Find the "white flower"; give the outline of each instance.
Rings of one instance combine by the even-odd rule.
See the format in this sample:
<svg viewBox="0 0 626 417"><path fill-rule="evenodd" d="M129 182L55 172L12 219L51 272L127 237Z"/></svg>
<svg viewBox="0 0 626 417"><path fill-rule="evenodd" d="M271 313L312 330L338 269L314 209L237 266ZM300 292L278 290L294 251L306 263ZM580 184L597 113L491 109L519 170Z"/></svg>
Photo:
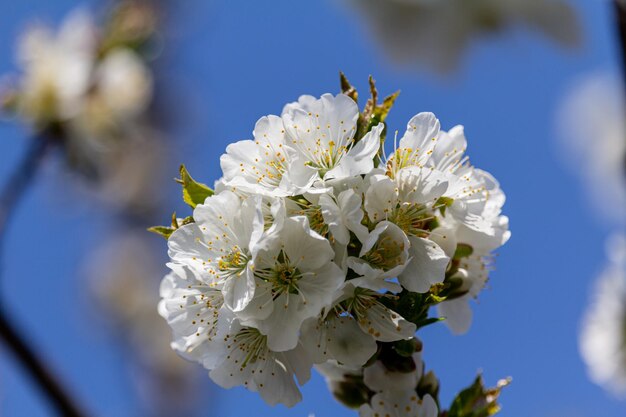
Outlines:
<svg viewBox="0 0 626 417"><path fill-rule="evenodd" d="M298 152L298 161L293 164L294 173L300 177L298 183L309 184L317 180L341 179L369 173L374 167L374 158L380 147L380 135L384 127L381 122L355 144L356 123L359 113L357 105L352 99L342 93L337 95L325 94L319 99L309 96L302 96L297 103L288 104L283 111L283 119L288 135L288 144Z"/></svg>
<svg viewBox="0 0 626 417"><path fill-rule="evenodd" d="M222 361L215 366L209 373L210 377L219 385L224 388L230 388L236 386L243 386L252 391L258 391L263 399L270 405L281 403L290 408L300 401L302 397L294 378L302 385L307 382L310 377L311 362L303 348L299 345L292 350L283 352L274 352L269 349L267 343L267 338L256 329L242 326L234 319L222 340L226 353Z"/></svg>
<svg viewBox="0 0 626 417"><path fill-rule="evenodd" d="M364 369L363 375L365 385L374 392L393 391L415 391L423 373L423 363L421 359L421 352L417 352L411 356L415 364L415 369L409 372L396 372L388 370L383 363L379 360Z"/></svg>
<svg viewBox="0 0 626 417"><path fill-rule="evenodd" d="M371 221L377 222L383 220L387 220L395 224L407 234L410 245L409 250L410 262L398 276L400 284L409 291L426 292L432 284L440 283L444 280L449 258L437 243L422 236L428 236L427 223L433 219L434 205L447 189L447 178L435 170L410 166L396 171L394 179L381 175L373 175L370 179L370 187L366 193L365 200L365 208Z"/></svg>
<svg viewBox="0 0 626 417"><path fill-rule="evenodd" d="M357 321L362 330L373 337L376 341L389 342L411 338L415 334L416 328L415 324L407 321L401 316L381 303L381 298L386 296L371 290L353 286L349 281L344 288L344 295L340 300L344 302L346 307L346 311L352 315Z"/></svg>
<svg viewBox="0 0 626 417"><path fill-rule="evenodd" d="M363 382L374 394L369 403L361 406L359 410L360 417L390 416L433 417L438 417L438 409L434 400L429 394L420 399L416 393L417 386L422 377L424 365L421 359L421 352L416 352L411 356L416 368L408 372L389 371L381 361L377 361L363 370Z"/></svg>
<svg viewBox="0 0 626 417"><path fill-rule="evenodd" d="M159 304L159 314L166 319L173 330L174 340L171 344L172 348L188 359L201 363L207 368L211 369L222 353L220 344L215 341L219 339L219 325L225 326L224 317L220 321L220 316L229 315L223 307L223 297L220 291L199 279L196 273L186 266L173 263L168 264L172 272L165 277L161 284L160 294L162 299Z"/></svg>
<svg viewBox="0 0 626 417"><path fill-rule="evenodd" d="M357 105L351 98L342 94L335 96L326 93L319 100L309 96L302 96L297 103L286 105L281 118L272 115L261 118L255 127L254 133L255 141L245 140L229 145L220 160L226 185L240 188L243 192L256 193L271 196L291 196L313 191L314 183L321 180L340 180L367 173L373 169L373 160L380 147L380 135L384 126L380 123L355 144L356 122L359 113Z"/></svg>
<svg viewBox="0 0 626 417"><path fill-rule="evenodd" d="M364 241L358 257L348 257L347 265L364 278L356 280L358 286L375 290L384 288L400 290L397 285L395 286L382 280L396 277L404 271L409 261L409 251L410 245L408 237L398 226L388 221L382 221L369 233Z"/></svg>
<svg viewBox="0 0 626 417"><path fill-rule="evenodd" d="M257 244L263 233L263 220L260 198L250 198L244 201L232 192L225 191L206 199L205 203L196 207L193 215L195 222L181 227L172 234L168 241L169 253L172 260L188 265L198 272L207 285L218 286L223 292L226 305L235 312L243 310L252 299L255 293L255 284L254 269Z"/></svg>
<svg viewBox="0 0 626 417"><path fill-rule="evenodd" d="M19 46L19 61L23 68L23 72L20 82L18 102L18 110L22 116L38 124L43 124L51 120L68 120L80 112L83 97L89 87L91 80L91 73L95 60L95 28L90 15L83 11L72 13L65 21L57 33L53 33L47 28L40 25L31 27L24 35Z"/></svg>
<svg viewBox="0 0 626 417"><path fill-rule="evenodd" d="M626 246L626 238L622 235L615 235L609 240L607 246L609 250L609 263L597 279L595 292L591 304L588 308L583 321L580 336L580 349L583 359L587 363L589 375L593 381L605 387L620 397L626 397Z"/></svg>
<svg viewBox="0 0 626 417"><path fill-rule="evenodd" d="M620 77L601 73L588 76L578 82L565 99L560 113L560 136L559 151L573 172L581 177L586 187L589 201L597 213L610 224L625 226L624 206L626 208L626 176L625 171L626 139L626 123L624 117L626 110L623 97L623 84Z"/></svg>
<svg viewBox="0 0 626 417"><path fill-rule="evenodd" d="M295 163L296 153L288 146L285 130L282 119L276 116L271 115L261 118L256 124L253 134L255 139L241 141L228 145L226 152L219 160L224 174L223 183L229 187L234 187L249 193L257 193L270 196L281 196L294 195L301 192L299 186L292 179L294 168L303 165ZM311 184L304 183L305 188Z"/></svg>
<svg viewBox="0 0 626 417"><path fill-rule="evenodd" d="M310 355L314 363L320 364L330 360L334 360L348 367L361 367L377 352L377 345L373 336L364 332L355 319L347 315L338 315L331 313L323 319L311 319L306 322L301 331L301 342Z"/></svg>
<svg viewBox="0 0 626 417"><path fill-rule="evenodd" d="M441 72L448 72L458 65L460 58L473 40L487 33L495 33L519 24L541 32L550 38L566 46L576 45L579 40L579 26L573 9L567 2L558 0L474 0L470 2L462 0L352 0L351 5L364 16L367 28L373 30L375 38L392 58L400 64L415 67L424 67Z"/></svg>
<svg viewBox="0 0 626 417"><path fill-rule="evenodd" d="M127 48L118 48L108 52L98 67L95 75L98 94L109 113L116 119L130 119L139 115L145 110L152 96L152 75L138 55Z"/></svg>
<svg viewBox="0 0 626 417"><path fill-rule="evenodd" d="M359 409L359 417L375 417L379 416L400 417L437 417L439 413L435 400L428 394L420 399L414 391L399 391L381 392L374 395L371 400L371 404L364 404Z"/></svg>
<svg viewBox="0 0 626 417"><path fill-rule="evenodd" d="M328 225L329 230L333 238L342 245L347 245L350 240L350 232L353 232L359 240L365 239L368 234L367 227L362 224L364 213L362 209L362 198L351 189L339 193L336 199L330 194L321 194L319 198L319 203L324 222Z"/></svg>
<svg viewBox="0 0 626 417"><path fill-rule="evenodd" d="M267 344L272 350L283 351L296 348L301 325L307 319L319 315L323 308L331 305L337 291L345 279L345 272L332 262L334 254L329 242L311 229L305 217L285 218L282 228L274 233L267 235L259 244L260 248L255 263L256 289L254 298L245 309L238 314L243 324L257 328L267 337Z"/></svg>

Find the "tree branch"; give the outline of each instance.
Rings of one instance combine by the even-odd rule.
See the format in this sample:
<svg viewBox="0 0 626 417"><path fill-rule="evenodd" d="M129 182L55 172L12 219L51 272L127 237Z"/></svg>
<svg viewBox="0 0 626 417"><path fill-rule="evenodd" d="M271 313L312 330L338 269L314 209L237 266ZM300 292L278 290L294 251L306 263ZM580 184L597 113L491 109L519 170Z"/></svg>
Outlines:
<svg viewBox="0 0 626 417"><path fill-rule="evenodd" d="M0 305L0 337L6 346L20 362L47 397L60 416L75 417L84 417L83 413L79 412L77 407L55 379L42 361L28 345L25 340L11 323L9 319L4 305ZM0 254L2 254L8 222L28 188L35 178L47 151L55 142L54 136L41 135L33 138L30 147L23 159L9 179L0 196Z"/></svg>

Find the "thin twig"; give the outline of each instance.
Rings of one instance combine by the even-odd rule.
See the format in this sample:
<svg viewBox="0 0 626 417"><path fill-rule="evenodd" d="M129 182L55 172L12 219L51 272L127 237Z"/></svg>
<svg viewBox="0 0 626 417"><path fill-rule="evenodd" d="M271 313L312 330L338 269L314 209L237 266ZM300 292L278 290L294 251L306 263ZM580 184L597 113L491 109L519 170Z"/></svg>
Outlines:
<svg viewBox="0 0 626 417"><path fill-rule="evenodd" d="M18 360L45 394L56 410L59 416L74 417L84 417L83 413L79 412L78 408L54 378L43 362L28 345L25 340L11 323L5 305L0 305L0 337L2 341ZM31 146L0 194L0 255L3 251L3 244L6 233L8 222L28 188L35 178L47 151L54 143L54 137L42 136L33 137ZM0 261L0 271L2 266Z"/></svg>

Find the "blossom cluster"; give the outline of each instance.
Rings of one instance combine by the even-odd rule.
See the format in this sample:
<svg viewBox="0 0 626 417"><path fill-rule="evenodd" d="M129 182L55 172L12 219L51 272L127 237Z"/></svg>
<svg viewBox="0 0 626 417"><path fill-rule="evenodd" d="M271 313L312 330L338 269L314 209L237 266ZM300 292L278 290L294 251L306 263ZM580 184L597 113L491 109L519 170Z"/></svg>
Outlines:
<svg viewBox="0 0 626 417"><path fill-rule="evenodd" d="M253 139L230 144L220 159L223 177L216 182L215 191L195 182L182 169L185 198L194 208L192 217L173 221L174 227L168 233L169 274L162 280L159 311L173 329L173 348L185 357L204 365L213 381L224 388L242 386L259 393L267 403L292 406L301 400L299 386L308 381L313 364L338 385L347 377L360 395L334 393L348 405L360 408L361 415L437 416L436 389L419 389L438 385L432 373L424 374L420 341L414 337L417 329L440 319L428 316L429 307L438 303L439 313L454 332L466 332L471 320L470 300L484 287L492 261L491 252L509 239L508 219L500 213L505 197L493 176L469 164L463 127L457 126L446 132L432 113L420 113L409 120L406 130L389 155L384 153L385 112L371 112L364 118L350 93L334 95L304 96L285 106L281 115L261 117L254 128ZM192 202L200 189L201 201Z"/></svg>

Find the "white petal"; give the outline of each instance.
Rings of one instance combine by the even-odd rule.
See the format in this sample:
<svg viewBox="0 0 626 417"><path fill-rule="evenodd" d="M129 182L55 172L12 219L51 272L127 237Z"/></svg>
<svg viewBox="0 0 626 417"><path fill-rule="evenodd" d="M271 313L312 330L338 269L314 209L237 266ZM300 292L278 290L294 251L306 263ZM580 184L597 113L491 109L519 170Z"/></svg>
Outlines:
<svg viewBox="0 0 626 417"><path fill-rule="evenodd" d="M438 315L445 318L444 322L454 334L463 334L467 332L471 325L473 313L469 305L469 301L470 297L466 295L466 296L448 301L445 301L437 306Z"/></svg>
<svg viewBox="0 0 626 417"><path fill-rule="evenodd" d="M448 264L450 259L440 247L434 242L427 239L416 237L410 237L411 247L409 252L412 259L401 275L398 278L403 287L410 291L425 293L430 289L431 285L443 282Z"/></svg>
<svg viewBox="0 0 626 417"><path fill-rule="evenodd" d="M389 391L414 390L417 386L421 373L421 369L418 372L417 367L421 368L421 363L416 364L416 370L409 372L391 372L384 366L382 362L378 360L371 365L365 368L363 374L365 385L374 392Z"/></svg>
<svg viewBox="0 0 626 417"><path fill-rule="evenodd" d="M424 112L416 115L408 122L406 131L399 143L399 148L409 148L413 150L420 149L420 155L424 155L429 150L435 147L433 139L435 139L439 136L440 122L433 113Z"/></svg>
<svg viewBox="0 0 626 417"><path fill-rule="evenodd" d="M363 331L373 336L376 340L384 342L389 342L406 339L413 337L417 327L412 323L407 321L397 313L377 302L365 311L364 317L359 317L359 324Z"/></svg>
<svg viewBox="0 0 626 417"><path fill-rule="evenodd" d="M253 268L251 264L248 264L245 270L240 274L230 277L225 281L222 289L225 305L234 312L242 311L250 302L254 296L255 288L255 280Z"/></svg>

